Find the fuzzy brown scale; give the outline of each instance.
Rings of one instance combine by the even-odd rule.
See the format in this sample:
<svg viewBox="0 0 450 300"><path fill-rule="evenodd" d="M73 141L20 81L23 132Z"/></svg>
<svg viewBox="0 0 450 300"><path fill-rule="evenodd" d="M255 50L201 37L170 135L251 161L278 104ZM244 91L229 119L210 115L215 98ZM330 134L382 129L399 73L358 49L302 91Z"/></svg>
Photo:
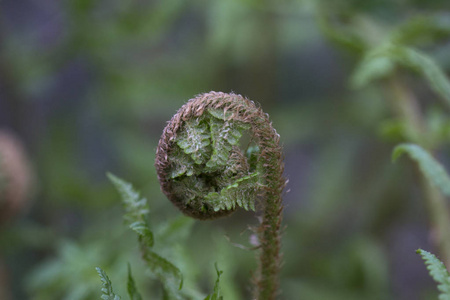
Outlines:
<svg viewBox="0 0 450 300"><path fill-rule="evenodd" d="M258 199L262 199L262 222L257 230L260 246L259 265L255 280L254 299L276 299L278 292L278 277L280 266L280 230L282 215L281 193L285 185L285 180L282 175L284 168L282 151L279 141L279 136L269 120L269 116L265 113L251 101L239 95L216 92L209 92L198 96L188 101L171 119L164 130L158 145L155 164L162 191L182 212L197 219L212 219L228 215L234 211L235 207L228 209L213 210L198 204L203 202L186 203L182 192L176 190L181 179L177 182L178 178L183 178L183 174L175 180L170 177L170 171L173 166L171 158L180 135L189 120L200 118L210 110L221 110L228 120L248 124L252 139L260 149L257 160L259 187L255 192ZM249 173L249 167L240 150L233 148L230 157L234 157L235 161L228 162L234 167L227 169L233 176L238 177ZM194 172L192 185L198 184L193 181L200 181L205 190L217 188L218 180L222 175L215 173L199 175ZM201 188L197 190L192 189L188 192L198 192ZM221 186L227 185L226 181Z"/></svg>

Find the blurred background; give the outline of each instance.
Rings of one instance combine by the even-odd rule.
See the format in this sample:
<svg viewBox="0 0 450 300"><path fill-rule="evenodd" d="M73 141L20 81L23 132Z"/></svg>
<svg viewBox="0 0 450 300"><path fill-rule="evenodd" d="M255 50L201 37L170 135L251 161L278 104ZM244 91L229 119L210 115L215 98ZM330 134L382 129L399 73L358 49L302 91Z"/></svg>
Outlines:
<svg viewBox="0 0 450 300"><path fill-rule="evenodd" d="M305 0L177 0L155 1L125 0L1 0L0 11L0 196L0 299L100 299L101 283L93 267L100 266L108 273L118 294L126 295L127 262L132 266L139 290L149 299L159 296L161 288L141 264L135 235L123 226L121 200L105 175L109 171L131 182L149 200L151 227L163 237L177 226L176 233L155 242L177 261L185 276L186 288L194 287L206 295L211 291L216 278L214 261L224 272L221 282L225 299L236 300L250 298L250 278L255 265L253 252L233 246L237 243L250 246L248 224L258 224L253 213L239 212L221 221L205 222L185 220L160 191L154 167L155 149L165 124L182 104L197 94L213 90L238 93L258 102L271 118L284 144L287 185L285 196L282 289L281 299L437 299L437 290L415 249L421 248L440 254L433 240L433 224L414 164L405 158L393 165L390 152L399 142L425 140L442 163L449 165L450 136L449 107L416 69L383 60L364 68L367 53L391 41L416 49L434 61L443 71L450 70L450 4L447 0L333 1Z"/></svg>

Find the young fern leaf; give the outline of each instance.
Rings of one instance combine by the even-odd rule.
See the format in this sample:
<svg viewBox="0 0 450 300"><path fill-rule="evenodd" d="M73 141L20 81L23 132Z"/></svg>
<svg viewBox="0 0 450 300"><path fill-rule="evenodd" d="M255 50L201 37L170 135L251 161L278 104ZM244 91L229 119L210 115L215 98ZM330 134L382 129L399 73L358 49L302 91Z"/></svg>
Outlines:
<svg viewBox="0 0 450 300"><path fill-rule="evenodd" d="M208 124L204 121L199 118L187 121L185 126L185 130L178 138L176 142L179 147L183 149L184 153L188 155L193 159L196 164L200 164L205 163L209 155L208 155L211 150L209 146L210 144L210 135L208 131Z"/></svg>
<svg viewBox="0 0 450 300"><path fill-rule="evenodd" d="M250 175L237 179L235 182L221 189L220 192L210 192L205 196L205 200L212 203L215 211L222 209L234 210L238 206L243 208L247 210L255 210L255 204L252 200L251 192L256 184L257 177L260 173L256 172Z"/></svg>
<svg viewBox="0 0 450 300"><path fill-rule="evenodd" d="M194 160L189 156L184 154L183 150L179 147L175 147L173 155L179 159L175 160L171 160L174 166L170 175L169 176L173 179L179 177L183 176L181 175L191 176L199 173L198 170L198 165L196 165Z"/></svg>
<svg viewBox="0 0 450 300"><path fill-rule="evenodd" d="M126 211L124 218L127 222L130 228L137 234L142 257L151 271L155 274L164 285L168 281L175 280L181 289L183 282L181 271L173 264L169 261L153 251L154 240L153 233L149 227L145 215L149 212L147 201L145 198L141 198L138 192L135 191L131 184L109 173L108 176L120 194Z"/></svg>
<svg viewBox="0 0 450 300"><path fill-rule="evenodd" d="M239 95L216 92L208 92L191 99L174 115L165 128L158 145L155 164L162 191L174 205L187 215L202 220L213 219L229 215L239 207L249 210L254 210L258 199L262 202L262 221L257 231L260 243L259 264L255 282L253 299L264 300L276 299L278 292L278 278L280 267L280 229L283 209L281 195L286 182L282 175L284 168L280 138L266 114L253 102ZM251 142L255 144L246 155L239 145L244 132L248 133Z"/></svg>
<svg viewBox="0 0 450 300"><path fill-rule="evenodd" d="M128 264L128 274L127 289L130 300L142 300L142 298L136 287L136 285L131 272L131 267L129 263Z"/></svg>
<svg viewBox="0 0 450 300"><path fill-rule="evenodd" d="M436 160L425 150L421 147L415 144L401 144L394 148L392 158L394 162L399 156L406 152L411 158L417 162L419 166L421 171L428 180L430 184L439 188L444 195L450 196L450 178L445 170L440 163Z"/></svg>
<svg viewBox="0 0 450 300"><path fill-rule="evenodd" d="M107 176L113 184L121 196L125 211L124 219L130 224L136 222L145 222L145 216L149 213L149 209L146 198L141 198L140 194L136 191L130 183L128 183L114 175L110 173L107 173Z"/></svg>
<svg viewBox="0 0 450 300"><path fill-rule="evenodd" d="M430 275L438 284L438 290L440 291L439 300L450 300L450 276L444 264L434 255L422 249L418 249L416 252L421 255L422 259L424 260Z"/></svg>
<svg viewBox="0 0 450 300"><path fill-rule="evenodd" d="M110 280L105 271L100 268L101 267L96 267L96 270L100 277L102 282L102 288L101 290L103 294L102 293L101 299L106 300L121 300L120 296L116 295L113 290L111 281Z"/></svg>
<svg viewBox="0 0 450 300"><path fill-rule="evenodd" d="M215 109L209 109L208 113L215 118L210 118L210 127L213 152L210 159L206 165L209 169L209 171L216 171L222 169L226 165L233 146L237 146L244 130L247 130L251 127L247 124L239 122L233 122L229 119L232 115L229 113L225 113L224 111Z"/></svg>
<svg viewBox="0 0 450 300"><path fill-rule="evenodd" d="M223 300L223 298L220 294L220 277L223 272L224 271L219 270L217 264L216 262L215 267L217 274L217 278L214 286L214 290L212 294L208 295L204 300Z"/></svg>

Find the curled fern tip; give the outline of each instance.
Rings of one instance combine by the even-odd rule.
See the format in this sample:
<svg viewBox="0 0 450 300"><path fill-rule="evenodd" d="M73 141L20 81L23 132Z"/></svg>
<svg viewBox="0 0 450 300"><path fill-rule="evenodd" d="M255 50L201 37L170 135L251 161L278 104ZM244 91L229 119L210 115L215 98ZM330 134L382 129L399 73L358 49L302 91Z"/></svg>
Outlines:
<svg viewBox="0 0 450 300"><path fill-rule="evenodd" d="M284 167L279 135L273 127L268 115L253 102L239 95L219 92L209 92L195 97L182 106L165 127L157 148L155 164L162 191L174 205L187 215L199 219L213 219L231 214L239 207L254 211L258 200L262 209L262 223L257 231L261 245L260 263L255 282L254 298L271 300L277 297L278 277L280 266L280 230L282 215L282 208L281 194L285 185L283 174Z"/></svg>

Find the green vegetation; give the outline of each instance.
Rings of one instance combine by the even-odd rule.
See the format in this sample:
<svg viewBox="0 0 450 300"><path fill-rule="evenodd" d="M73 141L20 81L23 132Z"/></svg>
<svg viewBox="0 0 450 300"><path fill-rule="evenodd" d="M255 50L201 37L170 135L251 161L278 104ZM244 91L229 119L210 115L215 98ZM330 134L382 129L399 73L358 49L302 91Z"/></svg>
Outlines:
<svg viewBox="0 0 450 300"><path fill-rule="evenodd" d="M259 286L280 294L261 294L260 298L323 300L431 300L448 298L446 266L450 266L449 164L450 142L450 88L449 71L450 7L447 0L357 1L291 0L287 1L187 0L154 1L120 0L0 1L0 137L10 135L15 142L5 148L0 140L0 300L23 299L115 299L205 299L244 300L257 298ZM160 185L161 174L154 164L163 129L190 97L213 91L234 92L255 101L277 128L269 139L251 136L258 126L269 133L272 126L262 124L267 116L230 123L233 112L209 106L200 117L178 119L189 132L176 135L164 178L174 194ZM265 200L277 207L281 190L284 210L271 209L265 214ZM427 252L419 250L430 271L431 277L414 249L425 249L439 257L443 265ZM268 180L267 174L282 173L278 159L284 159L285 172L274 181ZM283 146L283 155L271 155L267 147ZM222 217L216 220L197 221L190 217L209 219L214 215ZM275 278L263 273L266 268L274 270Z"/></svg>
<svg viewBox="0 0 450 300"><path fill-rule="evenodd" d="M438 288L440 292L441 292L439 296L439 300L446 300L450 299L450 276L444 264L440 260L436 258L436 256L426 251L420 249L416 252L421 255L426 264L429 271L430 275L438 284Z"/></svg>

